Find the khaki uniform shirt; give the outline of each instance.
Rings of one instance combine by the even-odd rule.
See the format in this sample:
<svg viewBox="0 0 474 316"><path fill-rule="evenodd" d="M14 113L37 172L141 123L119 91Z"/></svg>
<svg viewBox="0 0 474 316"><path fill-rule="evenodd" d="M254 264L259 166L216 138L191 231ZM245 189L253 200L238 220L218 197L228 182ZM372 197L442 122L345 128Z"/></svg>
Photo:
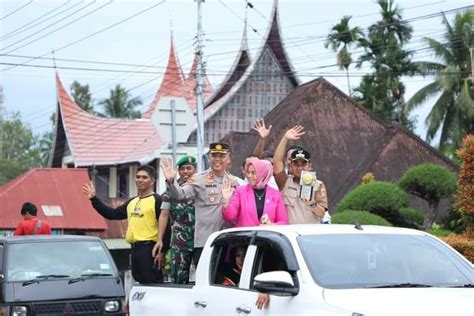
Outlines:
<svg viewBox="0 0 474 316"><path fill-rule="evenodd" d="M224 226L224 221L222 215L222 207L221 203L222 193L222 185L224 180L232 181L232 185L236 188L237 184L234 176L227 174L223 177L215 176L210 169L194 176L185 184L181 187L176 180L171 184L167 184L170 197L179 200L189 198L194 198L195 204L195 214L194 247L197 248L203 247L208 237L214 232L221 230Z"/></svg>
<svg viewBox="0 0 474 316"><path fill-rule="evenodd" d="M298 197L300 184L293 181L294 176L288 176L282 191L284 202L287 210L288 220L288 224L318 224L321 222L321 218L312 212ZM313 196L315 201L321 206L327 209L328 205L325 184L318 180L317 182L318 188Z"/></svg>

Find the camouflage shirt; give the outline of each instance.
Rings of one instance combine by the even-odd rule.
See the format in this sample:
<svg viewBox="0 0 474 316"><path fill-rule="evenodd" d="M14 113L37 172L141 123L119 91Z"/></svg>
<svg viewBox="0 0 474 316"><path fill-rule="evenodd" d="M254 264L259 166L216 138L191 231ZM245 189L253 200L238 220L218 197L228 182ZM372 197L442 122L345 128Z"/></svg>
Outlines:
<svg viewBox="0 0 474 316"><path fill-rule="evenodd" d="M190 198L181 200L176 200L169 197L169 193L165 192L162 196L164 201L162 205L162 209L168 209L170 212L170 220L172 232L171 247L186 251L193 251L194 247L194 237L195 215L194 199ZM178 185L184 185L180 180Z"/></svg>

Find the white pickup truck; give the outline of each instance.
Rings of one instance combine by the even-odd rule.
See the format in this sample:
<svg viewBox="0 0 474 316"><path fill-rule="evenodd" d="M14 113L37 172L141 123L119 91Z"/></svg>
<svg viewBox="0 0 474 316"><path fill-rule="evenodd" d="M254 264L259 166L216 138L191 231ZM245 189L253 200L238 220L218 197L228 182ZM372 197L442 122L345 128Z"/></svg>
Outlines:
<svg viewBox="0 0 474 316"><path fill-rule="evenodd" d="M417 230L373 226L331 225L283 225L281 226L237 228L220 231L211 235L206 244L196 271L196 282L192 285L159 284L155 285L134 285L130 294L130 315L345 315L349 316L376 315L443 315L474 316L474 266L451 247L432 235ZM233 251L242 245L248 247L237 287L222 285L222 277L233 263ZM255 305L259 292L270 293L269 308L258 310Z"/></svg>

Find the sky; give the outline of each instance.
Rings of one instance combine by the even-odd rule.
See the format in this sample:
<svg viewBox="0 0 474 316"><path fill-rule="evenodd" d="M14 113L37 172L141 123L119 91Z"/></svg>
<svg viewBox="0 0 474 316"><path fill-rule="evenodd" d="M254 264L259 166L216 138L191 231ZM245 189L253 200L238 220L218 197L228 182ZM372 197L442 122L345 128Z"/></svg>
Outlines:
<svg viewBox="0 0 474 316"><path fill-rule="evenodd" d="M195 0L0 0L0 82L3 87L4 101L2 112L8 116L17 110L36 135L51 130L50 116L56 111L57 102L55 80L56 70L67 90L74 80L89 85L95 102L108 97L110 89L119 84L129 89L131 94L142 98L143 104L139 109L145 111L159 87L167 63L172 29L176 49L183 71L187 73L192 63L197 25L197 6ZM332 26L347 14L353 16L349 25L366 28L380 18L378 5L372 0L279 0L280 26L286 50L298 77L302 83L323 76L344 92L349 91L344 72L335 67L336 54L324 46L324 41ZM208 76L214 89L221 83L233 63L241 42L245 19L247 15L249 46L253 57L262 44L267 31L273 0L250 0L252 8L248 7L245 0L206 0L202 6L202 16L205 42L204 53ZM472 6L472 2L463 0L411 0L395 2L402 10L402 15L414 29L413 38L407 48L416 50L414 60L433 60L432 54L425 48L422 37L431 37L442 41L444 27L441 23L440 11L444 11L450 21L462 7ZM411 113L418 121L415 133L424 139L426 132L424 120L432 104L432 100ZM407 89L406 100L421 87L430 82L432 78L413 77L404 79ZM357 86L360 77L371 69L351 70L351 87ZM355 59L360 50L353 48Z"/></svg>

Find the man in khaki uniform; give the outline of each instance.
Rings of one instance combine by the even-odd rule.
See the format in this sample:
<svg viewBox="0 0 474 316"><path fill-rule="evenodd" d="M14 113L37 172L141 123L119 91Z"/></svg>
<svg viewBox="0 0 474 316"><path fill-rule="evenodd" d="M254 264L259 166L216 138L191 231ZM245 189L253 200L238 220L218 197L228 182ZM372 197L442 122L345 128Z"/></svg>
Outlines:
<svg viewBox="0 0 474 316"><path fill-rule="evenodd" d="M174 170L170 159L163 158L161 162L161 168L166 179L167 187L170 197L178 200L194 198L195 204L195 215L194 250L193 259L196 264L198 263L202 250L207 239L212 233L221 230L224 226L224 221L222 217L222 207L221 203L222 193L222 186L225 181L229 182L232 186L237 187L236 177L227 172L230 150L229 145L225 143L211 143L209 153L210 169L196 175L185 184L180 186L176 180L176 171Z"/></svg>
<svg viewBox="0 0 474 316"><path fill-rule="evenodd" d="M328 206L326 190L324 183L318 180L314 186L315 191L311 200L299 199L300 179L302 171L311 171L311 157L309 152L303 149L297 149L292 152L291 157L291 175L287 175L285 171L285 158L286 148L290 140L297 140L305 133L303 127L297 125L285 133L275 152L274 159L274 176L279 188L282 193L288 215L288 224L306 224L310 223L319 224Z"/></svg>

